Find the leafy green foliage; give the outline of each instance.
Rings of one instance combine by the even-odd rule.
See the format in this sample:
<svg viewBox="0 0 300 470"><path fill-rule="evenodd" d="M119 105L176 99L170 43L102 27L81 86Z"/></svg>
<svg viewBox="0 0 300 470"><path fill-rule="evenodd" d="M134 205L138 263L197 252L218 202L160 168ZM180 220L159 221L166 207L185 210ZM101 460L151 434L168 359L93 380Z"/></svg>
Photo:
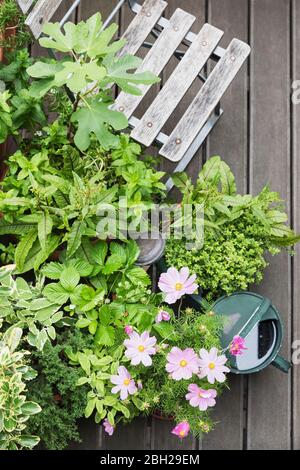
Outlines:
<svg viewBox="0 0 300 470"><path fill-rule="evenodd" d="M0 93L0 143L3 143L7 138L7 137L13 126L11 115L11 109L7 101L10 97L10 95L8 91L4 91L3 93Z"/></svg>
<svg viewBox="0 0 300 470"><path fill-rule="evenodd" d="M79 248L85 236L107 238L113 225L103 226L98 223L107 219L107 213L99 211L103 204L112 204L118 211L118 197L126 197L129 208L127 212L128 222L137 225L141 220L144 210L151 205L153 197L159 199L164 193L164 186L160 180L164 173L155 171L152 165L137 159L142 149L131 141L127 135L120 135L120 144L112 154L106 155L96 147L86 158L80 159L78 152L74 147L68 144L64 133L61 133L56 123L45 129L45 138L27 153L18 150L8 161L9 171L2 184L3 190L0 194L0 207L3 217L0 221L0 235L16 235L20 239L15 254L15 262L20 273L33 269L37 270L44 261L64 242L67 246L67 255L70 259Z"/></svg>
<svg viewBox="0 0 300 470"><path fill-rule="evenodd" d="M27 69L30 76L37 80L32 83L31 91L32 97L39 98L45 95L50 89L65 86L76 95L71 118L71 123L77 122L77 127L74 137L75 144L81 151L85 151L90 145L91 134L93 134L104 149L115 148L118 143L118 137L112 133L110 129L119 130L127 127L128 122L124 114L108 109L112 102L109 98L107 90L115 83L127 93L140 94L136 84L151 84L160 80L151 72L135 73L129 73L128 70L136 69L141 64L141 59L128 55L116 58L114 54L125 45L124 40L111 42L118 26L113 24L103 31L100 13L96 13L85 22L81 22L77 25L66 23L62 32L59 23L49 23L44 26L43 31L46 36L40 39L40 43L43 47L50 48L67 54L65 58L59 61L46 62L38 61Z"/></svg>
<svg viewBox="0 0 300 470"><path fill-rule="evenodd" d="M204 244L202 248L187 249L184 240L178 240L172 239L168 241L166 251L166 258L168 265L177 267L188 266L193 272L197 274L200 285L210 296L217 296L225 292L229 294L240 289L247 289L248 285L262 280L262 271L267 265L265 258L265 252L278 253L282 247L296 244L300 239L286 224L287 216L282 207L281 201L278 194L270 191L266 186L257 196L246 195L242 196L237 194L234 178L228 166L218 157L212 157L204 166L194 187L186 174L175 174L174 181L183 194L183 203L204 204Z"/></svg>
<svg viewBox="0 0 300 470"><path fill-rule="evenodd" d="M34 401L27 400L26 381L33 379L37 373L29 366L26 357L29 353L23 350L17 350L22 334L22 328L15 327L4 334L0 334L0 450L15 450L25 448L31 449L38 444L39 440L37 436L28 434L27 427L28 420L34 415L41 411L40 406Z"/></svg>
<svg viewBox="0 0 300 470"><path fill-rule="evenodd" d="M160 300L160 295L152 294L149 289L150 279L146 272L141 268L134 265L139 253L136 243L132 240L125 244L111 242L108 249L106 242L100 241L93 243L84 237L82 245L73 258L64 262L52 262L45 265L42 269L43 276L57 282L48 283L43 290L43 294L49 302L65 304L71 304L65 308L70 311L70 314L79 316L75 326L79 328L87 328L90 334L94 336L95 345L113 346L116 340L115 327L123 329L125 320L141 328L148 328L152 323L157 311L157 305Z"/></svg>
<svg viewBox="0 0 300 470"><path fill-rule="evenodd" d="M59 297L50 302L46 297L42 295L42 284L30 285L23 278L17 277L15 281L10 273L15 269L15 265L0 268L0 301L2 306L0 314L0 317L7 332L12 330L16 327L24 329L24 339L32 346L41 351L47 342L55 339L56 333L54 325L62 319L63 313L60 309L63 303Z"/></svg>
<svg viewBox="0 0 300 470"><path fill-rule="evenodd" d="M2 87L5 92L3 93L8 101L10 115L9 117L5 114L8 110L1 109L0 114L0 118L7 125L5 134L3 134L3 122L0 127L2 131L4 141L9 134L14 134L17 138L21 138L16 131L22 129L26 129L31 131L38 127L46 124L46 118L41 100L31 96L28 91L29 85L29 77L26 70L32 63L27 49L13 51L7 54L8 64L0 64L0 82ZM0 100L2 104L3 99Z"/></svg>
<svg viewBox="0 0 300 470"><path fill-rule="evenodd" d="M69 348L78 349L89 347L91 342L88 335L84 335L77 330L69 331L68 330L58 335L55 345L48 343L42 352L32 352L32 359L38 376L29 384L28 391L28 396L30 400L36 401L41 405L42 409L41 413L32 417L29 423L28 429L32 433L39 435L41 438L40 446L47 449L56 450L64 449L68 445L70 441L80 441L78 429L78 419L84 417L84 412L86 404L86 395L88 391L88 386L77 387L77 383L84 374L81 369L71 366L67 357L64 351Z"/></svg>
<svg viewBox="0 0 300 470"><path fill-rule="evenodd" d="M88 106L78 109L72 116L72 122L78 122L78 128L74 137L74 141L78 148L83 151L89 147L90 143L90 134L93 132L104 149L118 146L118 137L113 135L107 128L106 124L111 125L116 130L124 129L128 124L126 117L122 114L116 111L109 110L109 103L100 103L96 97L86 102Z"/></svg>

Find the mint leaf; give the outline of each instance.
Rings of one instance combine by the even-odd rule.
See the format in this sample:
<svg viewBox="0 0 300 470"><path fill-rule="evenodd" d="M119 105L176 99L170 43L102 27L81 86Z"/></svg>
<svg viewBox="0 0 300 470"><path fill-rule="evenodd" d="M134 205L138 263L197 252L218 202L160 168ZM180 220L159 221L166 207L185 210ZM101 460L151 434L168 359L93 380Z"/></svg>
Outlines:
<svg viewBox="0 0 300 470"><path fill-rule="evenodd" d="M38 237L40 242L41 248L44 250L46 248L46 244L48 237L51 233L53 225L53 222L51 217L48 212L44 212L39 216L38 229Z"/></svg>
<svg viewBox="0 0 300 470"><path fill-rule="evenodd" d="M87 225L85 221L83 220L76 220L73 224L70 232L68 237L67 256L69 258L74 255L74 254L80 246L82 237L84 235Z"/></svg>
<svg viewBox="0 0 300 470"><path fill-rule="evenodd" d="M34 243L37 238L38 234L36 229L31 229L27 234L22 237L16 249L15 254L15 262L18 270L22 270L24 266L27 256Z"/></svg>

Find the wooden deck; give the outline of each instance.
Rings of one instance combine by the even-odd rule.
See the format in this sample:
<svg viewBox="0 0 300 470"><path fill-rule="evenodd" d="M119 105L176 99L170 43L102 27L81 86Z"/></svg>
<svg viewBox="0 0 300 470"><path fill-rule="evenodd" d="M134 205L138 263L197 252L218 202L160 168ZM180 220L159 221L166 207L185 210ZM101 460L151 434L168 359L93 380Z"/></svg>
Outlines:
<svg viewBox="0 0 300 470"><path fill-rule="evenodd" d="M250 59L234 81L222 102L224 114L206 143L189 167L190 174L195 176L204 161L210 156L218 154L230 165L237 177L239 191L259 192L266 183L280 193L286 202L290 220L296 230L300 231L300 164L297 159L300 148L300 107L291 103L292 82L300 78L300 0L170 0L166 12L167 17L179 6L196 16L197 20L191 29L196 32L205 21L225 31L221 44L227 46L232 37L236 37L250 44L252 49ZM170 433L173 423L150 418L137 420L125 427L119 427L112 437L107 437L98 426L88 422L83 423L84 435L89 437L78 447L89 449L300 449L300 366L295 366L291 372L287 375L271 367L260 373L245 377L229 376L230 391L224 392L215 410L215 418L219 423L214 430L200 442L194 439L186 439L181 443ZM282 353L286 358L290 358L292 341L300 338L300 248L292 259L285 253L272 259L259 292L271 298L282 314L285 326L285 336ZM73 16L75 20L85 19L98 10L105 16L114 8L115 0L83 0ZM118 19L122 32L133 16L126 6ZM60 19L65 8L72 1L63 1L60 10ZM172 163L163 162L163 169L172 169ZM33 46L34 55L39 53L39 46ZM175 111L182 116L181 106Z"/></svg>

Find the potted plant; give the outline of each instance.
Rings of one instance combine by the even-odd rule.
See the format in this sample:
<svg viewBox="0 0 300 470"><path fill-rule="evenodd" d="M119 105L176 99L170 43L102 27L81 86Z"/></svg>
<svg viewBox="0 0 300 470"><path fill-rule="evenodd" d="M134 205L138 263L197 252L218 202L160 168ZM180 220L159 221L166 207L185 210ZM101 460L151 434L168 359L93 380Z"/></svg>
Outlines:
<svg viewBox="0 0 300 470"><path fill-rule="evenodd" d="M11 50L13 48L21 48L27 46L30 42L31 37L29 32L26 31L25 22L25 17L20 10L16 1L14 0L1 0L0 3L0 62L3 62L6 58L6 54L7 50Z"/></svg>
<svg viewBox="0 0 300 470"><path fill-rule="evenodd" d="M188 239L177 240L171 237L167 242L165 252L165 265L178 267L187 266L197 274L202 292L210 299L215 299L221 295L247 289L249 285L261 282L263 275L263 271L267 265L265 256L267 252L275 255L286 247L291 247L300 240L300 236L295 234L287 224L287 216L282 207L282 202L278 193L273 192L266 186L257 196L237 194L234 176L226 163L216 156L209 159L200 172L195 186L184 172L172 175L175 184L182 193L182 204L203 205L204 211L204 229L203 238L193 241L194 245L190 248L186 246Z"/></svg>

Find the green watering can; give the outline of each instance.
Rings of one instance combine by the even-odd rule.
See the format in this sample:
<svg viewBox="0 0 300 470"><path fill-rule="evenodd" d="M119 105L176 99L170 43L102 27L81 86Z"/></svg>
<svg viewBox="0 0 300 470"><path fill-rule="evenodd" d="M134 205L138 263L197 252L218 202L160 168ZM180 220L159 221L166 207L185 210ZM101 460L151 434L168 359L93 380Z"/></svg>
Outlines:
<svg viewBox="0 0 300 470"><path fill-rule="evenodd" d="M282 371L287 373L291 365L290 363L278 355L282 343L283 333L283 326L279 313L270 300L256 293L244 291L221 297L215 302L212 309L215 313L225 317L223 332L221 339L222 348L225 350L230 364L231 372L238 374L247 374L257 372L272 364ZM228 348L235 334L245 338L245 349L242 355L234 356L228 352ZM201 295L191 295L192 302L198 305L202 303L202 299Z"/></svg>

